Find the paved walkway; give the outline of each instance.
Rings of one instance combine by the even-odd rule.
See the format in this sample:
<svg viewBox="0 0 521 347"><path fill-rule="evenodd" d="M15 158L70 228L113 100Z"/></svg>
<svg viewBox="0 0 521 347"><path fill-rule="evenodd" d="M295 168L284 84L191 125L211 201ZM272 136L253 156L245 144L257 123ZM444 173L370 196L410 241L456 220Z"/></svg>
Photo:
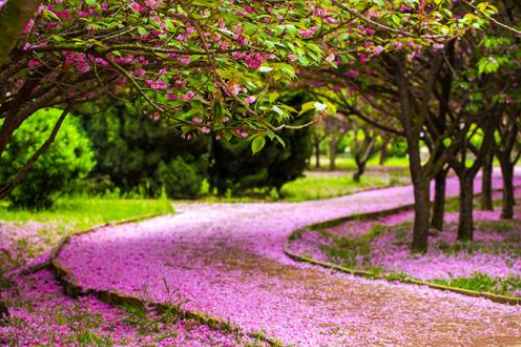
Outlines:
<svg viewBox="0 0 521 347"><path fill-rule="evenodd" d="M108 289L141 296L155 302L170 301L183 304L186 309L206 312L238 324L245 330L262 331L284 343L302 346L425 346L470 347L515 346L521 344L521 307L511 307L484 300L414 286L367 280L295 263L283 256L283 242L291 231L309 224L357 213L381 210L412 203L412 188L408 186L364 192L335 199L300 203L198 204L177 206L178 215L158 218L138 224L107 228L99 232L75 238L60 255L61 262L72 271L77 282L85 288ZM448 196L457 194L456 179L448 179Z"/></svg>

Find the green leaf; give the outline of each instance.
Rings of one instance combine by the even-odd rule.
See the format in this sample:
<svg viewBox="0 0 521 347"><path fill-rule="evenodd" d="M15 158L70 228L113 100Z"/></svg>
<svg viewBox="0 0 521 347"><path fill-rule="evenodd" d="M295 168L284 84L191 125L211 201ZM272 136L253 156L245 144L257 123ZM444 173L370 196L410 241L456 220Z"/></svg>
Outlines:
<svg viewBox="0 0 521 347"><path fill-rule="evenodd" d="M252 141L251 146L251 147L253 155L254 155L263 149L266 143L266 139L263 137L257 137Z"/></svg>
<svg viewBox="0 0 521 347"><path fill-rule="evenodd" d="M147 31L144 27L140 26L137 29L137 30L139 34L139 35L143 36L147 35Z"/></svg>

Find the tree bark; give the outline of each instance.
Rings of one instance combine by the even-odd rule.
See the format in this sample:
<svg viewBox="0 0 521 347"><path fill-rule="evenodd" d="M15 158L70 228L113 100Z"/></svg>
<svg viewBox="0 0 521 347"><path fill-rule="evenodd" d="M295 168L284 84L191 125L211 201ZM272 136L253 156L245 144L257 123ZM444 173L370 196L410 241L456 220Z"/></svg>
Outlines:
<svg viewBox="0 0 521 347"><path fill-rule="evenodd" d="M445 208L446 192L446 179L448 174L448 170L444 169L439 172L435 177L435 193L433 211L431 225L434 229L441 230L443 229Z"/></svg>
<svg viewBox="0 0 521 347"><path fill-rule="evenodd" d="M465 175L458 176L460 184L459 207L459 213L458 240L463 241L471 241L473 238L473 204L474 192L473 188L474 184L474 175L463 174Z"/></svg>
<svg viewBox="0 0 521 347"><path fill-rule="evenodd" d="M366 162L362 162L356 161L357 167L357 169L353 175L353 180L356 182L360 182L361 178L365 171Z"/></svg>
<svg viewBox="0 0 521 347"><path fill-rule="evenodd" d="M380 166L384 166L388 156L387 143L384 143L380 153L379 164Z"/></svg>
<svg viewBox="0 0 521 347"><path fill-rule="evenodd" d="M41 1L33 0L9 0L0 10L0 67L9 60L9 55L11 51L15 46L23 30L29 21L34 15Z"/></svg>
<svg viewBox="0 0 521 347"><path fill-rule="evenodd" d="M415 204L415 209L414 228L412 246L412 251L416 253L423 253L427 251L428 243L429 224L430 216L430 201L429 197L430 193L429 180L422 176L423 177L416 177L413 181Z"/></svg>
<svg viewBox="0 0 521 347"><path fill-rule="evenodd" d="M334 171L336 168L336 146L337 144L335 140L330 140L330 144L329 142L330 147L330 151L329 155L330 155L329 169L330 171Z"/></svg>
<svg viewBox="0 0 521 347"><path fill-rule="evenodd" d="M315 157L316 161L315 166L316 168L320 168L320 143L321 142L317 141L315 143Z"/></svg>
<svg viewBox="0 0 521 347"><path fill-rule="evenodd" d="M514 214L514 207L515 203L514 188L513 179L514 165L512 165L509 158L504 158L500 160L502 173L503 187L502 209L501 218L504 219L512 219Z"/></svg>
<svg viewBox="0 0 521 347"><path fill-rule="evenodd" d="M485 158L483 165L482 172L482 179L481 202L481 210L491 211L493 210L492 187L492 182L493 160L493 156L490 152Z"/></svg>

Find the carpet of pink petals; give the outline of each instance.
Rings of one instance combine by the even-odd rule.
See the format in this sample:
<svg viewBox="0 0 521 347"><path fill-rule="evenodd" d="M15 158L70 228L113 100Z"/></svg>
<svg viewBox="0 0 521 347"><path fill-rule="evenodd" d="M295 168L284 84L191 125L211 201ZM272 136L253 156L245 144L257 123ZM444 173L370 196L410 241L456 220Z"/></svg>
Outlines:
<svg viewBox="0 0 521 347"><path fill-rule="evenodd" d="M468 278L479 273L488 275L493 278L521 277L521 257L518 251L514 253L516 243L521 242L521 229L513 228L507 231L501 230L483 230L479 228L481 222L500 222L500 212L496 207L496 211L475 211L474 216L478 227L474 232L474 242L471 253L465 248L458 252L447 252L446 248L457 243L457 213L450 213L446 215L446 226L444 231L430 235L430 250L424 255L412 255L409 250L408 243L412 236L410 227L413 217L413 211L401 212L390 216L378 218L370 221L351 221L332 228L327 229L327 235L319 231L306 230L296 239L291 242L290 249L297 254L315 259L320 261L341 263L343 259L336 259L328 254L324 249L332 246L332 237L337 236L354 239L363 236L376 226L386 226L385 231L370 242L371 250L369 255L357 258L359 268L382 268L388 272L404 273L410 277L422 280L431 280L435 279L448 280L455 278ZM406 233L400 233L404 228L391 228L407 221L406 227ZM521 220L521 210L517 208L515 218ZM521 296L519 291L511 294ZM516 192L521 195L521 188Z"/></svg>
<svg viewBox="0 0 521 347"><path fill-rule="evenodd" d="M61 228L57 225L45 224L34 222L21 223L5 222L0 222L0 261L1 259L0 269L2 272L17 271L26 267L40 263L49 259L50 252L54 246L58 243L61 238L61 234L47 231Z"/></svg>
<svg viewBox="0 0 521 347"><path fill-rule="evenodd" d="M74 238L59 255L59 261L74 274L71 279L84 288L111 290L139 296L154 302L172 301L172 293L184 309L204 312L239 325L246 331L261 331L288 344L303 346L497 346L521 343L521 307L511 307L480 299L413 286L369 280L338 274L295 263L283 254L284 241L292 231L310 224L358 213L382 210L412 203L411 187L394 187L328 200L299 203L211 204L181 205L177 207L178 215L158 218L138 224L107 228L102 231ZM451 178L448 182L448 196L454 196L458 190L456 181Z"/></svg>
<svg viewBox="0 0 521 347"><path fill-rule="evenodd" d="M162 322L166 317L149 310L145 316L132 314L125 310L112 307L91 296L74 299L67 297L51 271L41 270L31 275L22 275L20 270L41 264L48 261L52 250L59 242L64 233L48 232L53 229L64 230L64 225L43 224L35 222L22 223L0 222L0 273L10 280L3 283L8 289L0 287L0 300L6 303L9 309L9 318L5 321L0 321L0 347L54 346L59 347L95 346L168 347L218 347L265 346L261 342L213 330L206 326L190 320L177 319L173 317L168 321Z"/></svg>
<svg viewBox="0 0 521 347"><path fill-rule="evenodd" d="M371 243L372 251L370 258L373 266L379 266L392 271L403 272L412 277L424 280L438 279L447 280L454 278L467 278L479 273L486 274L494 278L504 278L512 276L521 277L521 257L517 254L510 253L506 250L499 252L493 251L499 249L502 243L519 243L521 230L513 230L509 232L502 232L478 229L474 231L474 240L477 245L484 246L481 250L476 248L471 252L463 251L452 254L448 254L442 250L444 245L455 245L457 235L457 227L453 224L442 232L434 234L431 238L431 246L429 252L422 256L411 256L406 245L400 245L399 238L396 233L386 232ZM480 221L500 221L499 211L493 213L478 213L475 217ZM521 218L519 213L516 218Z"/></svg>
<svg viewBox="0 0 521 347"><path fill-rule="evenodd" d="M46 269L32 275L16 278L13 289L7 291L4 298L10 305L9 319L4 326L0 325L0 346L44 346L67 347L87 346L184 347L237 347L254 342L239 339L232 335L212 330L207 327L188 320L176 321L148 311L145 318L108 305L90 296L82 297L76 300L65 296L61 287L56 281L53 274Z"/></svg>

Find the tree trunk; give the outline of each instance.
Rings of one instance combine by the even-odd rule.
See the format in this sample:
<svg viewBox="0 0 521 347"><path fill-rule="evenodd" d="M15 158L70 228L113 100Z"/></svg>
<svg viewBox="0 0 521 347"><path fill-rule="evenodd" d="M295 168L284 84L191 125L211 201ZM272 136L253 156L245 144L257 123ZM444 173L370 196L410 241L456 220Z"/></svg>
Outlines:
<svg viewBox="0 0 521 347"><path fill-rule="evenodd" d="M446 181L448 170L441 170L435 177L435 193L433 211L431 225L434 229L441 230L443 229L444 217L445 208L446 190Z"/></svg>
<svg viewBox="0 0 521 347"><path fill-rule="evenodd" d="M317 141L315 143L315 157L316 161L315 166L316 168L320 168L320 143L321 142Z"/></svg>
<svg viewBox="0 0 521 347"><path fill-rule="evenodd" d="M514 165L511 164L509 158L503 158L500 160L501 162L502 177L503 183L503 188L502 209L501 218L506 219L512 219L514 214L514 207L515 203L514 188L513 179Z"/></svg>
<svg viewBox="0 0 521 347"><path fill-rule="evenodd" d="M483 165L482 172L482 179L481 202L481 210L493 211L492 186L492 182L493 160L493 156L490 152L485 158Z"/></svg>
<svg viewBox="0 0 521 347"><path fill-rule="evenodd" d="M361 178L365 171L366 162L355 161L357 165L357 169L355 173L353 175L353 180L356 182L360 182Z"/></svg>
<svg viewBox="0 0 521 347"><path fill-rule="evenodd" d="M412 251L418 253L423 253L427 251L428 244L428 240L430 213L430 201L429 197L430 193L429 180L422 176L423 177L417 177L413 179L414 194L415 202L415 209L414 228L412 246Z"/></svg>
<svg viewBox="0 0 521 347"><path fill-rule="evenodd" d="M329 169L330 171L334 171L336 168L336 141L332 140L330 142L330 158Z"/></svg>
<svg viewBox="0 0 521 347"><path fill-rule="evenodd" d="M384 166L387 159L388 154L387 147L387 143L385 143L382 148L380 153L379 164L380 166Z"/></svg>
<svg viewBox="0 0 521 347"><path fill-rule="evenodd" d="M474 177L473 175L464 174L459 177L460 186L459 205L459 217L458 236L458 240L463 241L472 241L473 237L473 201L474 193L473 189Z"/></svg>

